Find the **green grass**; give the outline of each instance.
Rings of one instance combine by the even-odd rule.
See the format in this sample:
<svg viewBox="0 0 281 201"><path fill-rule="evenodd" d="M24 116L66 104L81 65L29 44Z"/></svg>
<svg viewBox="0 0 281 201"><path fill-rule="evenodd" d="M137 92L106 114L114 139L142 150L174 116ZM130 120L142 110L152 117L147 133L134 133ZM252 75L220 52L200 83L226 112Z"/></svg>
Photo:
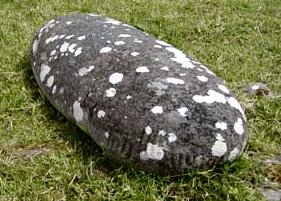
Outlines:
<svg viewBox="0 0 281 201"><path fill-rule="evenodd" d="M267 168L261 161L281 153L281 98L281 6L279 0L215 0L211 1L185 0L82 0L78 1L70 0L0 0L0 179L0 200L170 200L263 200L257 189L267 180L281 180L281 168ZM249 140L244 156L230 164L226 164L206 172L191 171L177 178L159 177L136 171L127 167L119 167L112 163L87 135L70 123L52 107L36 86L29 63L29 52L34 33L39 26L54 17L75 12L89 12L110 16L135 26L176 46L208 66L220 77L226 80L246 110L249 126ZM243 92L243 86L253 82L262 82L268 84L276 98L271 100L264 97L251 97Z"/></svg>

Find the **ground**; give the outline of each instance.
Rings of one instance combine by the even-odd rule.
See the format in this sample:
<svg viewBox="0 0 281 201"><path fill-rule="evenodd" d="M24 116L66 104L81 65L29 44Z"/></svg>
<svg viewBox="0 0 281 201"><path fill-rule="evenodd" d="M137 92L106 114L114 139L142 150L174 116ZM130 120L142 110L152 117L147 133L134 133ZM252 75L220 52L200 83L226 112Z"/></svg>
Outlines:
<svg viewBox="0 0 281 201"><path fill-rule="evenodd" d="M1 49L0 60L0 200L167 200L265 200L259 189L269 185L280 188L281 182L281 163L269 163L270 159L281 155L281 109L281 32L280 13L281 6L278 0L233 0L225 1L217 0L209 1L157 0L153 1L143 0L113 0L109 1L89 0L74 1L50 0L25 0L1 0L0 15L0 45ZM47 21L57 16L78 12L96 13L114 18L134 26L172 44L206 65L220 77L226 81L245 109L248 120L249 132L248 144L242 157L232 163L226 164L208 171L192 171L178 177L158 177L126 167L117 166L105 155L85 133L69 122L53 108L39 90L34 80L29 62L29 56L32 39L37 28ZM246 94L243 87L256 82L266 83L273 95L269 97Z"/></svg>

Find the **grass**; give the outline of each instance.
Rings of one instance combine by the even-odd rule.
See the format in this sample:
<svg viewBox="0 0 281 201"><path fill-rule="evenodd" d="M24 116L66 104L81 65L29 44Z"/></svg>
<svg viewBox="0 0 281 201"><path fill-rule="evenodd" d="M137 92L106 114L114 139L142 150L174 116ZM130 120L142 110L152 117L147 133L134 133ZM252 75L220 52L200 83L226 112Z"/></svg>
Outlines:
<svg viewBox="0 0 281 201"><path fill-rule="evenodd" d="M281 153L281 101L280 97L281 91L281 6L279 0L217 0L209 1L187 0L154 0L82 0L78 1L68 0L1 0L0 15L0 45L1 49L0 60L0 200L170 200L264 200L258 189L266 180L281 182L281 167L264 166L263 161ZM87 135L70 123L54 109L40 92L33 78L29 61L30 46L35 30L44 23L54 17L75 12L86 12L102 14L124 21L176 46L208 66L220 77L226 80L246 110L249 126L249 140L245 153L240 159L205 172L192 171L176 178L158 177L126 167L119 167L112 163ZM243 92L243 86L254 82L262 82L268 84L276 99L249 96Z"/></svg>

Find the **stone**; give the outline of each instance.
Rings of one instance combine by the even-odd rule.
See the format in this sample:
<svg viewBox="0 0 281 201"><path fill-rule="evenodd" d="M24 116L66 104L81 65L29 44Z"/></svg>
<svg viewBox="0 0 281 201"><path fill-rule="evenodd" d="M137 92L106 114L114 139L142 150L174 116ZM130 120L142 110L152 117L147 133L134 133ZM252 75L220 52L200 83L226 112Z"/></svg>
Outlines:
<svg viewBox="0 0 281 201"><path fill-rule="evenodd" d="M280 201L281 199L281 190L276 189L264 188L260 188L259 190L262 195L264 196L267 201Z"/></svg>
<svg viewBox="0 0 281 201"><path fill-rule="evenodd" d="M251 95L262 96L266 96L270 98L273 98L273 95L271 91L266 84L262 83L252 83L248 85L244 87L244 89L247 94Z"/></svg>
<svg viewBox="0 0 281 201"><path fill-rule="evenodd" d="M247 134L246 116L239 103L232 93L216 75L201 63L194 60L175 47L171 45L120 21L93 14L74 14L49 21L36 32L31 49L31 63L35 78L40 88L50 101L65 117L74 122L89 135L115 160L121 164L127 164L132 165L141 170L161 175L175 175L194 168L207 169L233 160L241 155L246 144Z"/></svg>
<svg viewBox="0 0 281 201"><path fill-rule="evenodd" d="M272 158L264 161L264 163L271 165L281 165L281 155L277 155Z"/></svg>

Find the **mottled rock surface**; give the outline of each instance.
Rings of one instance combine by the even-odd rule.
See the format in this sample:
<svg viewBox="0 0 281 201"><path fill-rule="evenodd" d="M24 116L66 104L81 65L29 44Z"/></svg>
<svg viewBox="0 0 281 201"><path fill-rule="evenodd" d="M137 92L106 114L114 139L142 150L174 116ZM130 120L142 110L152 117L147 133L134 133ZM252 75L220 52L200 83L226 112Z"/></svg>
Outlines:
<svg viewBox="0 0 281 201"><path fill-rule="evenodd" d="M128 25L113 19L91 14L75 14L50 21L38 30L33 41L31 53L31 62L34 74L40 88L56 108L69 119L75 122L115 159L122 163L130 163L141 169L158 174L167 175L177 174L192 168L210 168L221 163L233 160L241 154L245 146L247 135L246 118L240 104L223 82L218 79L215 74L200 63L193 60L182 52L171 45L157 39Z"/></svg>

